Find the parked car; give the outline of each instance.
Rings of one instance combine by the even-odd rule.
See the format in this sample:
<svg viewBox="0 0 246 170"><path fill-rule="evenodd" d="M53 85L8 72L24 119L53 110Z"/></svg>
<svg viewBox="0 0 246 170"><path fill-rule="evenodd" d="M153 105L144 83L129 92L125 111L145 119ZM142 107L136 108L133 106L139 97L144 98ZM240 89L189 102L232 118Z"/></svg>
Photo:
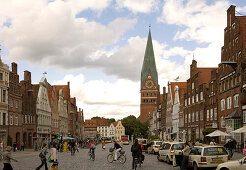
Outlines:
<svg viewBox="0 0 246 170"><path fill-rule="evenodd" d="M219 165L218 166L216 170L245 170L246 168L246 157L243 158L239 160L231 161L223 163Z"/></svg>
<svg viewBox="0 0 246 170"><path fill-rule="evenodd" d="M185 145L184 142L166 142L160 147L159 152L157 156L157 159L160 161L166 161L169 165L173 160L174 154L176 159L177 164L180 164L182 161L183 154L182 150L183 150Z"/></svg>
<svg viewBox="0 0 246 170"><path fill-rule="evenodd" d="M188 165L189 167L193 167L194 169L195 170L202 168L211 168L216 167L220 164L228 161L229 160L229 156L227 151L226 150L223 146L216 146L207 145L203 146L196 146L192 147L190 153L189 157L189 161Z"/></svg>
<svg viewBox="0 0 246 170"><path fill-rule="evenodd" d="M154 141L152 142L151 143L151 153L158 154L159 150L160 146L161 148L162 142L163 141Z"/></svg>

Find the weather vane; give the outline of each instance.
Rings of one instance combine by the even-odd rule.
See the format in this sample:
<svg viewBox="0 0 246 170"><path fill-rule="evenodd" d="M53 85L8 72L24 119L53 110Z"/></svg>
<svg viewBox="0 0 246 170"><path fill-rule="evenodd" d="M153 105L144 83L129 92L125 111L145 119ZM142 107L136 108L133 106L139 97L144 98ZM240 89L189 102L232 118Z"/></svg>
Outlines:
<svg viewBox="0 0 246 170"><path fill-rule="evenodd" d="M46 77L44 76L48 73L46 72L43 73L44 77Z"/></svg>

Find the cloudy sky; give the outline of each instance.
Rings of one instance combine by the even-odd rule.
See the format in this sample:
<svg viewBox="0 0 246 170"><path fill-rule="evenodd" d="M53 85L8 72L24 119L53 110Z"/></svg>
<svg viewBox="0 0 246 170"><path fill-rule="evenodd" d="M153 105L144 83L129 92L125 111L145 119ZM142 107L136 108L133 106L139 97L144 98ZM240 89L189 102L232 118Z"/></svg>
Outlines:
<svg viewBox="0 0 246 170"><path fill-rule="evenodd" d="M84 110L85 118L90 118L94 116L114 117L119 119L132 114L139 117L140 91L140 75L148 33L150 23L151 30L160 86L166 86L168 81L172 81L179 75L181 81L187 81L193 54L200 67L216 67L220 61L220 50L223 45L223 33L226 23L226 11L231 4L236 5L236 15L246 15L246 1L242 0L62 0L0 0L0 43L2 50L1 55L4 62L8 64L14 61L18 63L18 70L21 80L23 79L23 71L28 70L32 72L32 83L38 83L45 72L49 83L54 84L66 84L69 80L71 84L71 95L77 97L77 105Z"/></svg>

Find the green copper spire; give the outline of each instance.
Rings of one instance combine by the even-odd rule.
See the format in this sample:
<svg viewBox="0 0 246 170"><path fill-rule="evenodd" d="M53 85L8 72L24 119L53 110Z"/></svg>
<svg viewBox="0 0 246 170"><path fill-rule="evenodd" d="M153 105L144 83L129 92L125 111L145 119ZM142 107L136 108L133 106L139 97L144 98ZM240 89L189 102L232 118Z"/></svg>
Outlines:
<svg viewBox="0 0 246 170"><path fill-rule="evenodd" d="M158 86L158 76L155 61L153 46L152 44L151 31L149 30L148 38L145 52L143 64L141 72L141 89L143 86L146 80L149 73L152 77L156 86Z"/></svg>

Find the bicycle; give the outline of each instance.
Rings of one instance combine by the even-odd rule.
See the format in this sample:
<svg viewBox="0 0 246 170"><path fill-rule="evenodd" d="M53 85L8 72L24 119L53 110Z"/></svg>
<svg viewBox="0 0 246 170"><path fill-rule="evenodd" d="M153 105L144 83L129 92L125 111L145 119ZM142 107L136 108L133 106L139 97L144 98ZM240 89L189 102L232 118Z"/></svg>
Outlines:
<svg viewBox="0 0 246 170"><path fill-rule="evenodd" d="M137 156L136 158L135 156L134 161L134 169L136 170L137 169L137 165L138 163L140 168L142 163Z"/></svg>
<svg viewBox="0 0 246 170"><path fill-rule="evenodd" d="M121 150L120 153L117 158L118 161L123 164L126 162L126 158L125 151ZM114 156L115 152L113 148L110 148L109 150L110 154L107 156L107 160L110 164L111 163L114 161Z"/></svg>
<svg viewBox="0 0 246 170"><path fill-rule="evenodd" d="M71 155L75 155L75 151L74 147L71 147Z"/></svg>
<svg viewBox="0 0 246 170"><path fill-rule="evenodd" d="M95 148L91 148L91 149L88 153L88 159L94 161L95 159Z"/></svg>

